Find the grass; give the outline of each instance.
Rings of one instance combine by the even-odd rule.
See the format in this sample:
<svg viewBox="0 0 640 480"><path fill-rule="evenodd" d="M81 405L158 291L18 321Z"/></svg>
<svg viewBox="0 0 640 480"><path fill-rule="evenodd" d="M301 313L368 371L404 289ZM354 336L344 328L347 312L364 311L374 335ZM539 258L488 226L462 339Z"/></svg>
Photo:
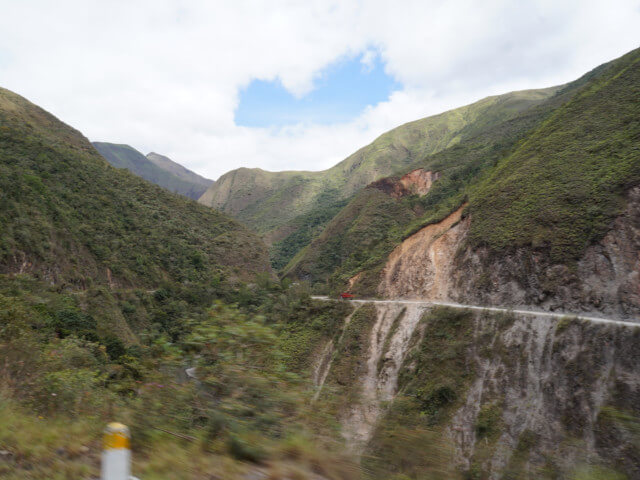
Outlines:
<svg viewBox="0 0 640 480"><path fill-rule="evenodd" d="M310 244L302 258L289 264L284 270L284 275L302 278L310 278L314 282L329 282L331 288L344 284L350 276L356 275L363 265L373 266L391 251L394 245L394 240L399 234L399 227L415 216L407 203L399 202L377 189L367 187L335 217L319 237ZM330 278L333 273L336 278Z"/></svg>
<svg viewBox="0 0 640 480"><path fill-rule="evenodd" d="M134 449L132 453L132 474L138 477L151 480L217 478L241 479L251 472L262 472L266 477L276 479L285 477L305 480L319 474L333 480L355 480L360 478L358 466L337 451L321 450L311 438L301 435L288 437L282 443L272 447L268 459L259 465L239 461L226 454L207 451L199 439L195 442L185 441L167 434L160 433L141 449ZM106 416L85 417L79 418L36 416L5 397L0 397L0 450L6 451L0 462L0 475L4 479L61 480L99 477L102 447L102 430L110 419Z"/></svg>
<svg viewBox="0 0 640 480"><path fill-rule="evenodd" d="M342 336L342 340L337 346L331 370L327 379L327 384L340 387L349 396L358 394L353 389L357 384L357 380L366 367L366 355L369 349L369 334L376 320L376 308L372 305L364 305L353 314Z"/></svg>
<svg viewBox="0 0 640 480"><path fill-rule="evenodd" d="M327 199L318 199L317 205L307 212L297 217L291 221L287 228L292 228L293 232L289 234L284 238L274 243L271 248L271 261L272 265L275 270L282 270L301 249L312 241L322 230L326 225L347 203L347 199L332 199L332 192L326 192L322 194Z"/></svg>
<svg viewBox="0 0 640 480"><path fill-rule="evenodd" d="M454 408L464 398L464 393L475 373L472 366L466 362L467 350L473 341L472 329L473 315L470 311L438 307L430 311L422 320L426 326L421 344L412 351L406 361L410 363L415 361L416 369L412 372L402 371L399 380L399 387L404 395L415 398L421 413L431 425L439 425L444 423Z"/></svg>
<svg viewBox="0 0 640 480"><path fill-rule="evenodd" d="M377 479L407 479L436 480L445 478L453 480L463 478L455 466L455 456L454 447L440 429L429 426L421 416L417 414L417 407L413 399L406 397L397 397L378 426L362 460L366 478Z"/></svg>
<svg viewBox="0 0 640 480"><path fill-rule="evenodd" d="M67 418L50 418L23 410L7 397L4 391L0 398L0 449L8 452L0 463L0 477L8 479L54 479L83 478L99 473L99 463L101 430L105 424L102 420L90 417L74 420Z"/></svg>
<svg viewBox="0 0 640 480"><path fill-rule="evenodd" d="M347 303L327 304L313 301L301 290L294 288L283 290L270 284L254 291L254 301L241 309L218 302L206 313L200 314L196 305L187 305L172 321L181 328L173 341L168 340L172 326L148 325L131 331L134 336L131 344L99 333L98 323L109 318L117 307L123 316L145 305L152 317L178 298L171 291L147 293L135 301L132 291L110 297L110 308L87 315L83 310L84 295L59 293L28 277L0 277L0 386L0 449L9 452L0 464L0 475L7 472L8 478L83 478L98 475L101 430L108 421L119 420L131 427L135 474L145 478L198 478L213 474L232 479L258 469L268 475L295 475L301 479L312 478L313 472L322 472L329 479L356 479L359 469L348 456L341 453L341 443L325 407L309 406L310 389L304 379L310 364L307 354L314 346L304 334L297 339L307 351L286 348L293 344L290 332L306 331L320 339L330 337L351 306ZM197 368L198 384L181 379L185 364Z"/></svg>
<svg viewBox="0 0 640 480"><path fill-rule="evenodd" d="M572 266L587 247L600 239L610 229L612 220L625 208L625 191L640 182L639 140L640 130L640 105L636 100L640 95L639 52L635 51L599 68L546 97L511 110L510 115L481 117L462 128L457 141L440 151L414 158L409 167L398 167L397 175L418 167L443 174L427 195L396 200L366 188L357 194L342 211L331 220L323 232L297 255L284 270L285 275L308 279L318 290L338 291L355 275L363 272L358 294L375 295L380 270L389 254L396 245L428 224L439 221L465 202L469 204L464 213L472 218L467 247L488 247L494 258L519 247L542 253L549 262ZM544 288L554 291L560 286L547 283Z"/></svg>
<svg viewBox="0 0 640 480"><path fill-rule="evenodd" d="M531 128L548 115L563 99L548 96L556 90L543 93L535 91L522 94L520 100L517 94L498 97L484 110L485 116L473 117L461 131L457 141L443 150L434 153L427 151L421 156L413 156L410 163L397 165L394 171L398 176L416 168L440 172L441 176L425 197L410 196L397 200L373 188L366 188L359 192L340 213L331 220L323 232L295 257L283 271L285 275L306 279L330 289L339 289L355 274L365 272L357 292L366 295L375 294L377 283L376 273L380 270L386 258L396 245L425 226L443 219L466 201L469 186L478 180L480 175L509 153Z"/></svg>
<svg viewBox="0 0 640 480"><path fill-rule="evenodd" d="M363 469L373 478L403 478L427 480L444 478L461 479L463 475L456 466L454 449L445 432L451 415L464 401L464 394L474 375L474 370L466 362L467 351L473 341L473 316L470 312L442 307L438 307L425 314L421 322L423 330L422 338L409 353L404 365L412 365L411 369L401 368L399 380L399 392L378 426L363 458Z"/></svg>
<svg viewBox="0 0 640 480"><path fill-rule="evenodd" d="M325 344L332 339L336 341L342 330L343 322L353 307L346 302L326 302L314 301L309 305L305 305L290 314L281 328L280 339L280 347L286 356L285 362L288 368L296 372L309 373L313 363Z"/></svg>
<svg viewBox="0 0 640 480"><path fill-rule="evenodd" d="M640 103L636 100L640 95L640 53L636 50L615 61L597 77L582 87L576 95L537 127L513 153L500 161L487 177L470 195L472 221L470 237L475 245L486 245L498 252L519 247L525 247L548 251L552 262L565 264L577 260L587 246L600 239L610 227L612 219L623 211L625 190L640 182L640 169L638 140L640 136Z"/></svg>

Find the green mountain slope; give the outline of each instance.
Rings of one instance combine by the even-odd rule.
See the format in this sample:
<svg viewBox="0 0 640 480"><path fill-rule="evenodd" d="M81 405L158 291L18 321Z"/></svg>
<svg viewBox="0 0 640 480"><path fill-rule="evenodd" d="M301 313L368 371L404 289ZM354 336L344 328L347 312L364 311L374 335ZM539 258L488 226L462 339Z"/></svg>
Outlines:
<svg viewBox="0 0 640 480"><path fill-rule="evenodd" d="M601 238L610 227L612 219L624 209L624 193L632 186L640 183L640 50L636 50L618 60L602 75L594 79L570 102L537 128L513 154L501 162L472 194L470 211L473 217L470 235L475 244L485 244L496 250L523 246L548 248L553 261L563 262L570 258L578 258L587 246Z"/></svg>
<svg viewBox="0 0 640 480"><path fill-rule="evenodd" d="M141 478L187 476L195 478L245 479L257 472L269 478L313 478L319 470L327 480L358 480L358 465L344 454L344 447L326 409L311 405L307 363L296 362L295 353L305 351L308 363L316 353L315 348L334 332L349 306L313 302L303 287L273 282L265 246L257 236L229 217L109 165L80 133L14 93L0 89L0 360L0 449L0 479L99 478L103 427L117 419L129 425L134 452L133 473ZM308 323L314 330L300 337L295 333ZM186 366L194 370L199 382L189 381Z"/></svg>
<svg viewBox="0 0 640 480"><path fill-rule="evenodd" d="M155 153L151 153L145 156L128 145L115 144L102 142L93 142L94 146L103 157L112 165L117 168L125 168L137 175L168 190L196 200L202 195L213 182L200 176L165 157Z"/></svg>
<svg viewBox="0 0 640 480"><path fill-rule="evenodd" d="M0 92L0 273L32 273L54 283L69 283L84 287L93 282L120 285L154 285L167 280L180 282L197 281L222 274L246 277L269 270L265 247L255 235L227 216L151 184L128 172L111 167L81 134L23 98L3 88Z"/></svg>
<svg viewBox="0 0 640 480"><path fill-rule="evenodd" d="M517 92L487 98L473 104L403 125L384 134L371 143L328 170L317 172L290 171L284 172L268 172L258 169L241 168L227 173L208 189L199 201L234 216L264 235L268 243L284 241L290 234L298 235L300 226L311 224L313 229L317 224L304 216L313 210L331 207L326 200L340 201L349 198L363 187L373 181L392 174L429 155L447 148L491 124L511 118L539 103L554 93L556 88ZM280 249L276 255L280 264L291 256L293 248L298 242L288 239L284 250ZM323 214L313 213L315 219Z"/></svg>
<svg viewBox="0 0 640 480"><path fill-rule="evenodd" d="M438 221L468 201L466 213L471 215L471 229L468 239L473 248L486 247L494 251L493 261L499 261L500 255L519 246L539 250L542 256L560 264L569 264L606 233L612 221L625 207L624 196L629 187L640 183L640 123L638 50L622 58L604 65L558 91L555 95L533 107L501 122L485 123L457 144L414 163L406 170L419 167L441 173L441 177L425 196L410 195L397 199L382 191L374 184L360 192L328 225L322 233L293 259L283 272L289 276L306 279L330 289L343 288L354 275L359 274L356 290L370 294L375 293L381 269L393 248L424 226Z"/></svg>

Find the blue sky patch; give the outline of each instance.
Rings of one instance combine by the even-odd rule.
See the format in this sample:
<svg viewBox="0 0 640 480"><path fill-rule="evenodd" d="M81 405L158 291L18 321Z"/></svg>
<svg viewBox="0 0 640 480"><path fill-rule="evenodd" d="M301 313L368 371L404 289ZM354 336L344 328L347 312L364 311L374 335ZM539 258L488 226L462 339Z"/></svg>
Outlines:
<svg viewBox="0 0 640 480"><path fill-rule="evenodd" d="M313 90L301 98L297 98L287 91L279 80L273 81L253 80L249 86L240 92L240 102L235 114L236 125L251 127L285 126L299 123L312 124L332 124L346 122L355 118L369 105L374 105L389 98L392 92L401 88L400 84L384 72L384 67L377 56L370 65L364 65L361 56L343 60L329 66L314 82Z"/></svg>

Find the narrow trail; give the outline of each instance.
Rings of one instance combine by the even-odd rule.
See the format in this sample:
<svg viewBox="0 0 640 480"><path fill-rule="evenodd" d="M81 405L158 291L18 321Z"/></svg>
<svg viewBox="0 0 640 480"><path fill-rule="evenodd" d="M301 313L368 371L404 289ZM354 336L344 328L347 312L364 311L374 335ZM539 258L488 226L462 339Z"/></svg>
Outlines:
<svg viewBox="0 0 640 480"><path fill-rule="evenodd" d="M399 304L427 306L445 306L455 308L485 311L504 312L508 312L525 315L550 317L557 318L569 317L596 323L619 325L629 327L640 327L640 318L636 321L626 321L601 317L587 316L580 314L568 312L552 312L522 309L516 309L501 307L492 307L462 304L449 302L422 300L388 299L390 300L364 299L351 299L351 303L359 303L363 304L367 303L378 304ZM342 300L330 298L326 296L312 296L313 299L325 301L342 301Z"/></svg>

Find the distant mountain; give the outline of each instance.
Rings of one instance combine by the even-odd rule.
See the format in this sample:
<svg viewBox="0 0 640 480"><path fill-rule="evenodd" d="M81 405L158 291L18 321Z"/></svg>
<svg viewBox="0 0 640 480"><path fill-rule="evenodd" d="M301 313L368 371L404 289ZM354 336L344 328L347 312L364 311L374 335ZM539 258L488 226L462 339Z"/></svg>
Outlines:
<svg viewBox="0 0 640 480"><path fill-rule="evenodd" d="M505 122L543 102L558 90L554 88L514 92L481 100L473 104L403 125L384 134L330 169L318 172L293 171L269 172L258 169L241 168L227 173L208 189L199 201L204 204L220 209L252 227L273 245L272 254L275 266L281 268L333 217L352 195L373 181L400 172L421 159L455 145L492 125Z"/></svg>
<svg viewBox="0 0 640 480"><path fill-rule="evenodd" d="M161 168L184 180L203 187L205 190L214 183L214 181L203 177L175 162L165 156L152 152L146 155L146 158Z"/></svg>
<svg viewBox="0 0 640 480"><path fill-rule="evenodd" d="M112 165L117 168L125 168L137 175L168 190L196 200L215 182L204 178L180 165L166 157L152 152L145 156L138 151L127 145L102 142L93 142L94 146L103 157Z"/></svg>
<svg viewBox="0 0 640 480"><path fill-rule="evenodd" d="M130 173L110 166L83 135L17 94L0 88L0 274L31 274L50 283L85 287L90 285L153 286L169 282L209 282L221 276L249 279L262 272L270 272L265 246L258 237L236 221L221 213L169 192ZM140 158L134 150L124 146L112 150L121 154L121 161L133 163ZM159 168L144 157L139 156L147 163Z"/></svg>

